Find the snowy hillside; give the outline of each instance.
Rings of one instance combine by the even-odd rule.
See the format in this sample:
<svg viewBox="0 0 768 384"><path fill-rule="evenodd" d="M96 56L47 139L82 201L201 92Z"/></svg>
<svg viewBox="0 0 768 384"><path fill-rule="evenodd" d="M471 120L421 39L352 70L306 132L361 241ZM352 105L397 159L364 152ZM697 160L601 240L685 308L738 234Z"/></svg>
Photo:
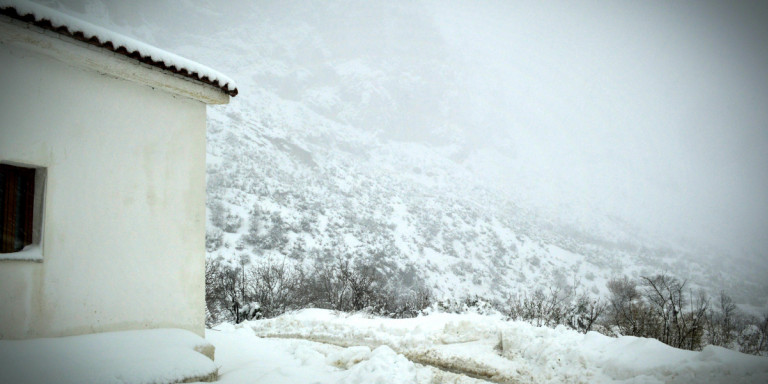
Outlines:
<svg viewBox="0 0 768 384"><path fill-rule="evenodd" d="M245 71L233 63L245 94L230 105L209 110L209 217L234 215L239 228L225 228L222 221L209 222L209 238L221 235L221 243L209 248L209 256L237 260L244 254L256 258L284 256L308 263L324 254L372 258L388 274L424 281L442 297L478 295L501 300L512 294L553 284L566 285L578 280L591 292L604 292L607 279L625 274L634 276L669 271L715 292L724 288L740 301L762 307L767 287L753 265L721 261L717 251L699 249L653 236L625 220L596 212L579 224L525 205L473 170L477 166L487 171L508 159L497 151L474 150L466 128L454 127L464 119L453 109L464 96L444 88L460 87L462 80L451 69L457 62L430 63L429 56L404 58L398 51L413 52L407 41L391 37L374 50L368 47L353 57L339 56L349 50L333 46L340 43L311 16L286 14L281 18L260 17L249 40L215 37L235 52L257 52ZM428 116L440 121L398 121L409 114L408 108L442 111ZM382 25L382 35L397 34L402 25ZM274 241L245 241L252 229L262 238L272 236ZM416 141L405 133L413 129L430 138ZM434 43L433 50L447 49L433 30ZM416 19L425 17L422 12L395 10ZM405 89L412 89L413 99L395 99ZM524 181L512 189L527 189ZM345 44L363 44L353 39Z"/></svg>
<svg viewBox="0 0 768 384"><path fill-rule="evenodd" d="M607 278L624 273L653 273L657 270L678 270L679 266L663 264L665 260L650 251L623 249L618 244L600 243L589 238L578 241L541 228L520 218L525 213L507 202L500 201L472 179L470 174L429 147L417 144L388 143L317 115L300 104L286 102L264 91L258 98L268 106L253 105L252 110L261 114L212 111L209 121L209 210L210 214L209 239L221 236L221 242L209 241L209 256L238 260L240 255L280 258L284 256L300 261L330 255L374 258L377 265L396 277L409 272L444 296L462 297L475 294L500 299L522 288L535 288L551 283L570 284L575 276L596 291L604 289ZM246 120L238 127L231 126L233 117ZM686 266L684 271L706 272L699 270Z"/></svg>
<svg viewBox="0 0 768 384"><path fill-rule="evenodd" d="M582 66L589 64L574 59L568 68L545 55L547 44L562 44L544 37L491 57L483 56L496 49L494 38L507 38L494 18L483 12L477 20L460 17L471 9L443 7L428 1L409 4L374 2L363 5L339 1L310 5L305 2L245 3L223 8L212 3L158 4L147 10L107 1L65 8L201 62L236 78L241 92L229 105L209 108L208 155L208 256L212 259L288 260L306 264L338 256L372 260L382 273L399 278L404 285L425 284L442 297L478 295L499 301L518 292L579 281L585 290L604 293L606 280L620 275L651 275L665 270L713 293L724 289L740 303L765 309L768 289L763 272L767 264L734 239L730 247L703 245L685 237L685 227L659 216L669 211L695 226L699 217L687 217L666 201L642 213L667 224L646 226L627 213L681 191L658 188L641 197L638 186L680 187L678 181L653 174L655 168L636 173L640 161L656 162L646 153L628 158L627 141L637 145L656 140L644 136L649 128L622 138L609 125L587 132L583 126L603 123L627 113L618 102L583 113L583 109L606 95L606 88L626 80L613 72L590 84ZM610 132L608 144L592 150L594 130ZM572 70L579 75L567 81L567 92L548 92ZM646 89L638 87L613 90L616 101ZM595 168L551 169L555 163L596 164ZM509 74L505 60L515 54L526 56ZM581 187L595 180L614 181L588 193ZM687 167L685 162L659 166L677 170ZM184 15L183 21L167 22L168 15ZM547 105L560 105L558 110L542 110Z"/></svg>

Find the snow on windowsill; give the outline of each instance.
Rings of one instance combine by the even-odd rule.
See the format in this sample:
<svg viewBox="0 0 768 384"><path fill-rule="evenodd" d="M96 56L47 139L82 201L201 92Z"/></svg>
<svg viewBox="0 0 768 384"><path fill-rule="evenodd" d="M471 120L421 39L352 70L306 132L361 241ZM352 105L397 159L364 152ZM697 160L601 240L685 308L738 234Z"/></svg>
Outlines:
<svg viewBox="0 0 768 384"><path fill-rule="evenodd" d="M0 261L24 261L41 262L43 261L42 248L39 244L33 244L25 246L21 251L10 253L0 253Z"/></svg>

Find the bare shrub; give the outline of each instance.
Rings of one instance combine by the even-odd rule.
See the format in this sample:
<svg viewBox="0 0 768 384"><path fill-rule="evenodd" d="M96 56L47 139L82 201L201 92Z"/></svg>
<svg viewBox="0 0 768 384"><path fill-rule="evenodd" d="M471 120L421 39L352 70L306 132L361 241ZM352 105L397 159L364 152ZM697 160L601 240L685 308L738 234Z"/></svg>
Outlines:
<svg viewBox="0 0 768 384"><path fill-rule="evenodd" d="M422 284L416 287L406 288L395 292L393 287L389 287L386 292L386 298L384 307L380 314L394 318L404 318L415 317L431 306L433 301L432 291Z"/></svg>
<svg viewBox="0 0 768 384"><path fill-rule="evenodd" d="M317 307L345 311L365 311L379 315L397 318L416 316L435 304L445 312L503 313L510 319L525 321L537 326L553 327L562 325L584 333L594 330L613 334L655 338L674 347L698 351L706 344L719 345L758 355L768 354L768 314L758 317L742 314L728 295L722 291L715 306L711 306L705 293L686 290L687 282L665 274L643 277L636 281L625 277L609 280L608 285L609 295L607 303L581 290L577 281L570 287L554 285L548 290L540 290L511 298L503 305L477 296L434 302L432 292L422 284L414 284L411 278L388 278L370 262L328 254L308 270L285 258L278 262L270 258L250 265L247 257L242 257L237 265L228 264L219 259L207 259L205 274L206 325L211 326L222 321L238 322L264 317L274 317L294 309Z"/></svg>
<svg viewBox="0 0 768 384"><path fill-rule="evenodd" d="M568 324L569 327L583 333L586 333L593 330L598 321L602 316L606 309L607 305L603 301L598 298L592 298L585 291L576 297L576 299L570 310L570 320Z"/></svg>
<svg viewBox="0 0 768 384"><path fill-rule="evenodd" d="M222 271L221 260L206 260L204 277L205 279L205 289L206 315L205 322L207 327L211 327L222 320L220 314L223 310L220 306L221 298L221 293L219 283L219 276Z"/></svg>
<svg viewBox="0 0 768 384"><path fill-rule="evenodd" d="M236 233L242 225L242 218L238 215L228 212L223 220L223 226L222 228L224 232L232 233Z"/></svg>
<svg viewBox="0 0 768 384"><path fill-rule="evenodd" d="M308 271L299 264L285 258L279 262L272 259L263 260L250 265L247 257L242 257L240 263L233 265L224 262L220 259L208 259L206 265L206 324L210 326L222 321L240 322L260 317L272 318L291 310L309 307L317 307L345 311L364 311L389 317L409 317L417 315L432 304L432 292L422 285L407 285L398 279L387 279L373 264L340 256L331 257L324 262L318 261L314 268Z"/></svg>
<svg viewBox="0 0 768 384"><path fill-rule="evenodd" d="M563 325L583 333L591 331L604 312L606 305L598 298L591 298L588 293L584 292L577 293L579 288L577 280L571 287L564 288L556 285L547 291L539 289L532 294L519 296L510 299L504 311L510 319L525 321L537 326L544 326L553 327L559 325Z"/></svg>
<svg viewBox="0 0 768 384"><path fill-rule="evenodd" d="M287 265L285 260L278 262L267 260L250 267L248 271L248 279L246 283L249 299L259 304L261 315L268 318L280 315L291 309L301 308L305 305L302 293L302 285L306 283L306 275L300 265Z"/></svg>
<svg viewBox="0 0 768 384"><path fill-rule="evenodd" d="M382 273L375 268L372 263L358 260L354 261L346 257L338 256L327 262L318 261L315 266L313 276L310 280L310 290L315 305L326 308L343 311L354 311L367 310L371 312L380 313L386 312L389 300L388 296L392 295L393 291L387 287L387 283Z"/></svg>

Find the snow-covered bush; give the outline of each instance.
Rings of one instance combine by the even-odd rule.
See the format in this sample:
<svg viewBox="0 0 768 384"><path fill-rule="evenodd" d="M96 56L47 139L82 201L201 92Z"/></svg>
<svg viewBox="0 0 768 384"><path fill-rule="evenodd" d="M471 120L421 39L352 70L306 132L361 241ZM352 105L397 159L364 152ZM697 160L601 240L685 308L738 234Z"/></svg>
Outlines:
<svg viewBox="0 0 768 384"><path fill-rule="evenodd" d="M208 221L214 226L221 229L224 227L224 218L226 214L224 205L219 200L213 199L209 199L207 205L209 212Z"/></svg>
<svg viewBox="0 0 768 384"><path fill-rule="evenodd" d="M572 287L563 288L555 284L547 292L541 289L537 290L531 295L524 294L510 299L504 311L508 318L527 322L537 326L553 327L560 325L585 333L591 331L605 310L606 305L598 298L594 298L585 292L577 294L578 285L574 283Z"/></svg>
<svg viewBox="0 0 768 384"><path fill-rule="evenodd" d="M251 302L246 304L240 309L240 313L244 320L259 320L262 316L261 305L257 302Z"/></svg>
<svg viewBox="0 0 768 384"><path fill-rule="evenodd" d="M242 225L242 218L236 214L228 213L224 219L223 228L222 228L225 232L232 233L236 233Z"/></svg>
<svg viewBox="0 0 768 384"><path fill-rule="evenodd" d="M760 318L753 316L742 316L740 323L737 339L740 351L746 353L758 355L768 355L768 314L765 314Z"/></svg>
<svg viewBox="0 0 768 384"><path fill-rule="evenodd" d="M213 252L219 249L223 244L223 234L221 230L215 228L207 230L205 240L206 250L209 252Z"/></svg>
<svg viewBox="0 0 768 384"><path fill-rule="evenodd" d="M502 313L502 311L499 304L477 295L460 298L450 298L437 301L430 309L430 312L435 311L440 312L461 314L462 313L474 313L486 315Z"/></svg>
<svg viewBox="0 0 768 384"><path fill-rule="evenodd" d="M257 204L251 211L249 219L250 225L248 232L242 238L245 242L251 245L256 249L261 250L281 250L287 243L287 239L286 235L289 230L289 226L283 220L279 213L270 213L263 211Z"/></svg>

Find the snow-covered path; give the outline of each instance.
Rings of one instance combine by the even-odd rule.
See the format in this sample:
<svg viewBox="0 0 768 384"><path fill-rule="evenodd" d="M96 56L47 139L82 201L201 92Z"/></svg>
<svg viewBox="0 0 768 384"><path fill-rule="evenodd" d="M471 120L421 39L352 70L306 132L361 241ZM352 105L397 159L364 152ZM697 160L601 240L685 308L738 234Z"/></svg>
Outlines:
<svg viewBox="0 0 768 384"><path fill-rule="evenodd" d="M236 326L224 325L208 332L207 337L217 348L216 362L220 365L220 381L226 383L254 382L259 383L300 382L315 383L479 383L484 381L448 371L464 373L502 383L768 383L768 358L746 355L716 347L707 347L701 352L677 350L650 339L630 337L611 338L595 333L585 335L562 328L552 329L534 327L526 323L508 322L498 317L472 314L434 314L413 319L398 320L375 318L359 314L351 315L312 309L289 314L274 319L248 322Z"/></svg>
<svg viewBox="0 0 768 384"><path fill-rule="evenodd" d="M260 338L249 328L224 325L215 330L208 330L206 338L216 346L216 363L220 365L218 382L227 384L256 383L433 383L480 384L486 382L463 375L456 374L413 363L386 346L382 346L372 350L365 346L342 347L305 340L268 338Z"/></svg>

